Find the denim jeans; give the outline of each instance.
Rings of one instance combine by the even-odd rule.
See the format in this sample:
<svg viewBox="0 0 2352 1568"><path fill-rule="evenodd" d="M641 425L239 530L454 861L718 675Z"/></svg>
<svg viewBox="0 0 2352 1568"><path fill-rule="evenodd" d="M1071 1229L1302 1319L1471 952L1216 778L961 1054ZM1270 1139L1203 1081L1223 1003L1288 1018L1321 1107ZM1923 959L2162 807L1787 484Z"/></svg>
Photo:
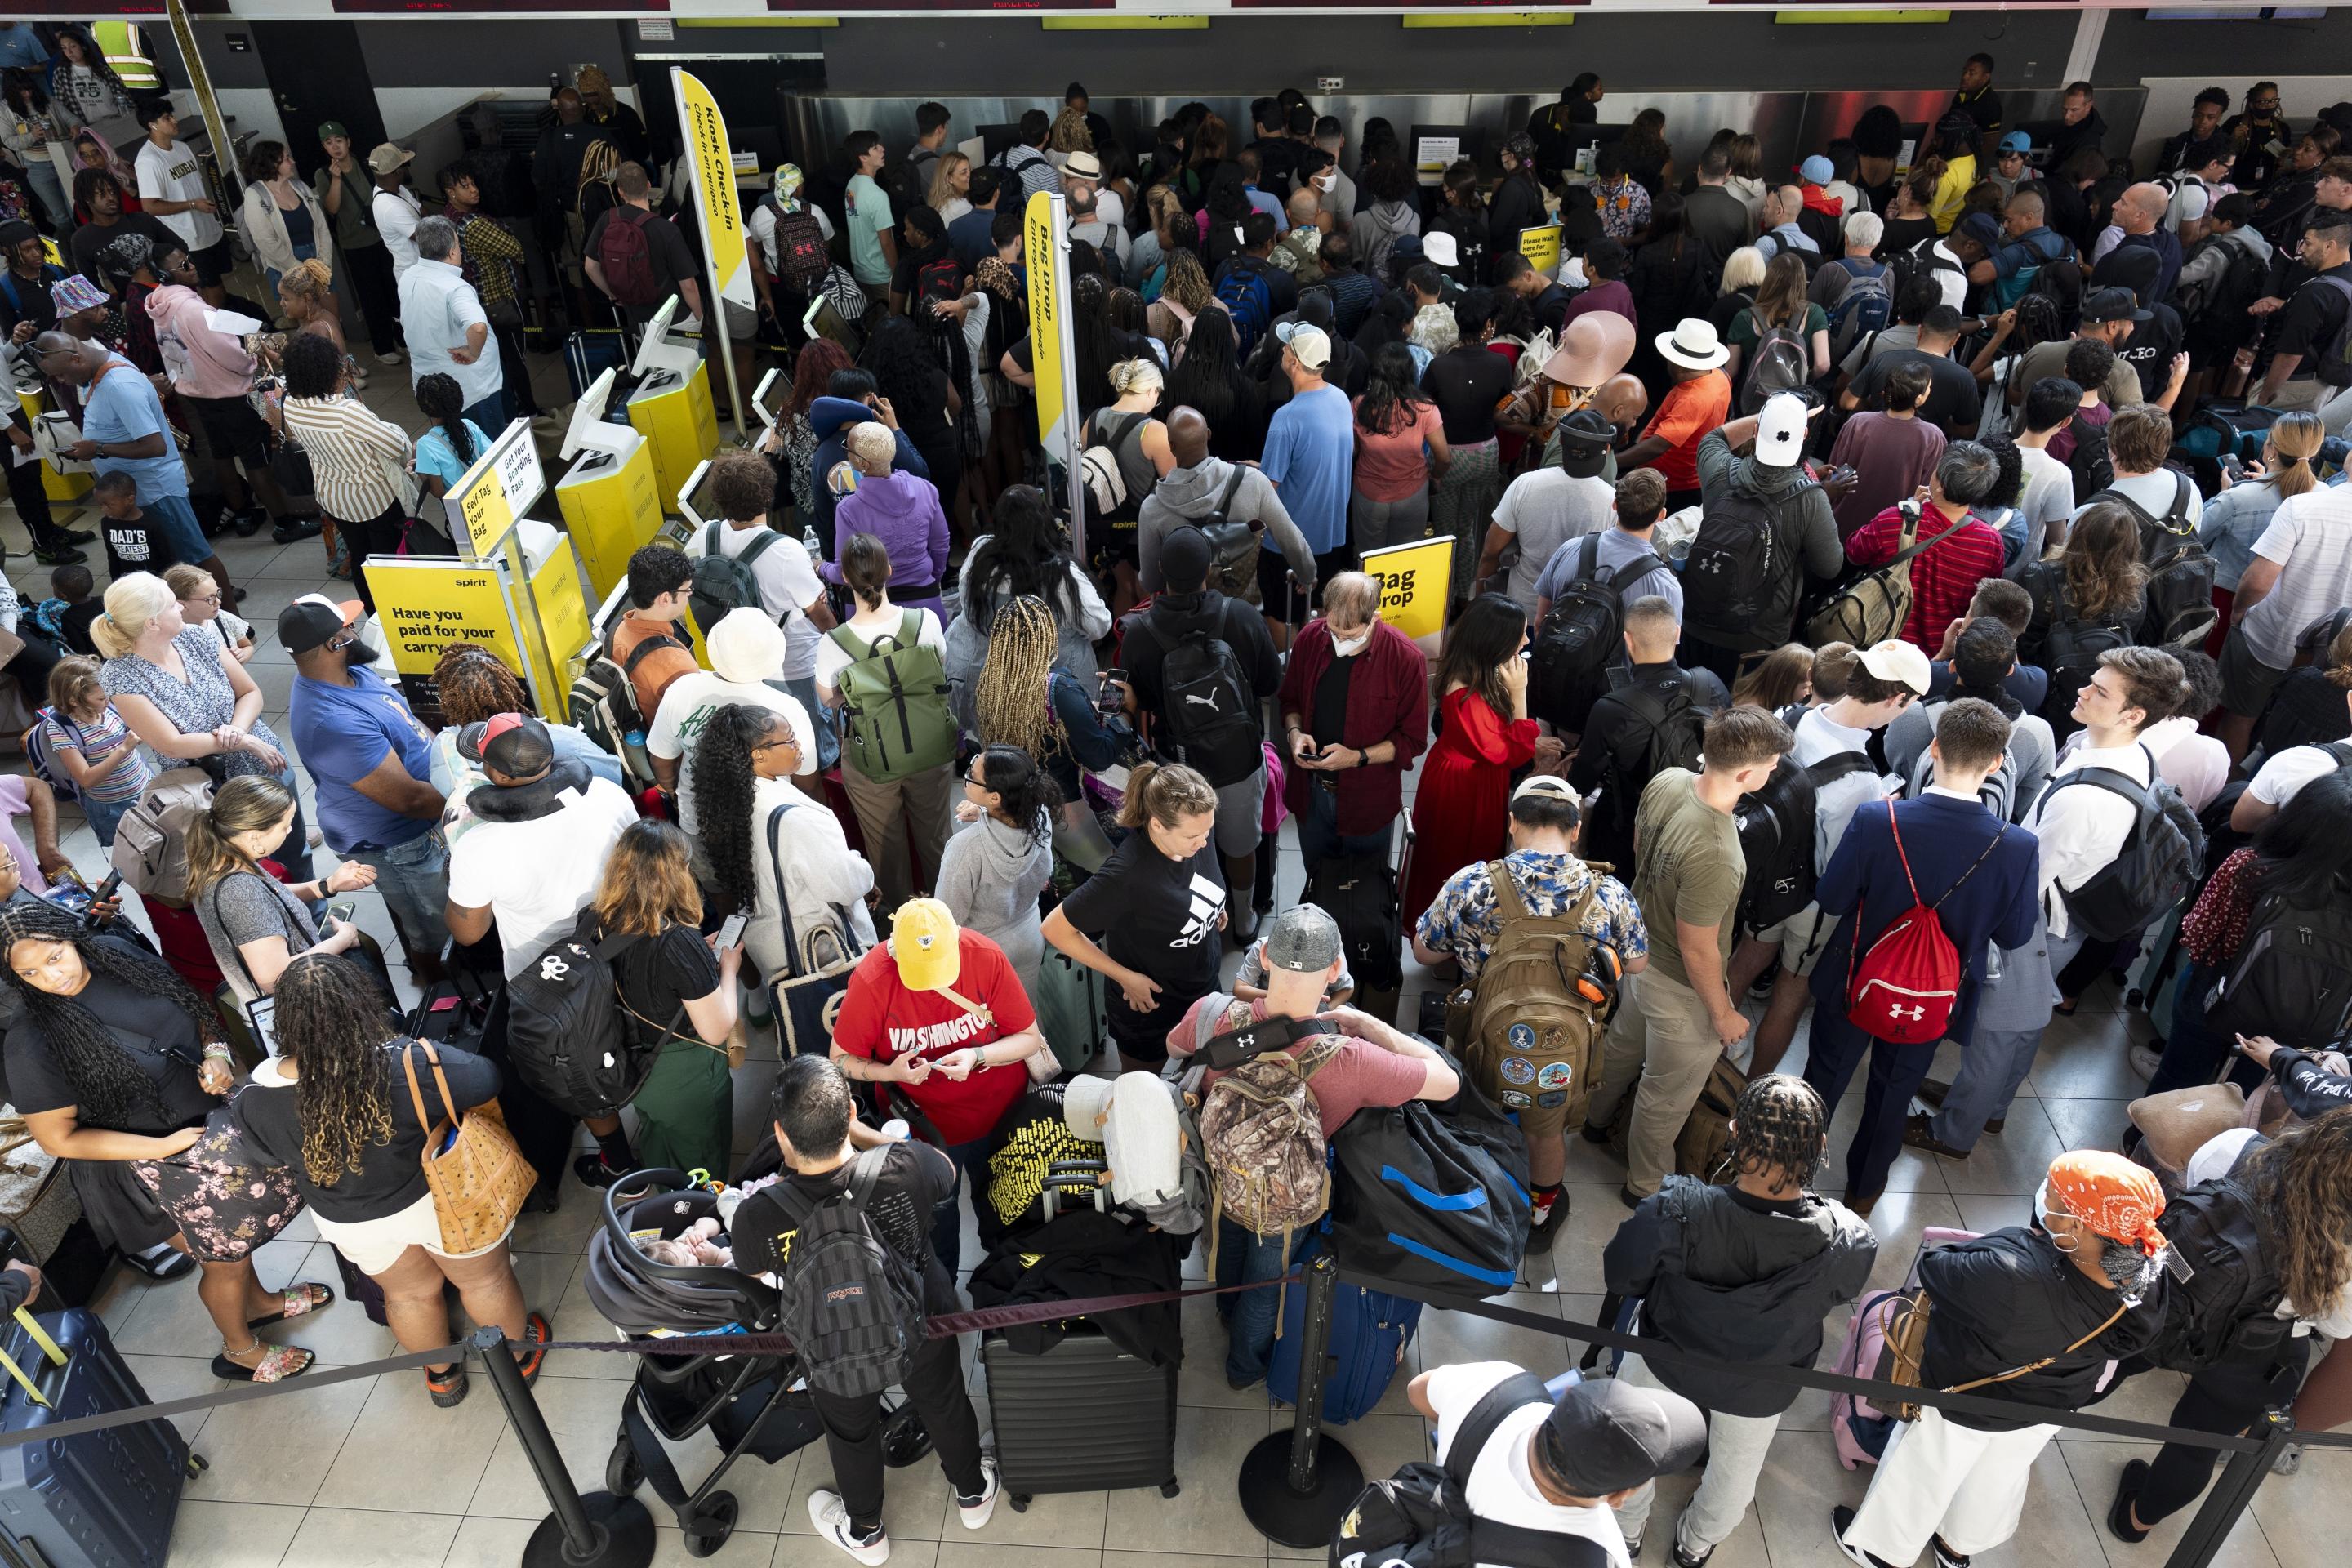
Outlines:
<svg viewBox="0 0 2352 1568"><path fill-rule="evenodd" d="M462 416L473 423L493 440L505 430L508 421L508 405L506 394L502 388L462 410Z"/></svg>
<svg viewBox="0 0 2352 1568"><path fill-rule="evenodd" d="M284 274L265 266L262 269L267 283L269 299L274 301ZM292 252L298 262L314 258L319 255L316 244L297 244L292 247Z"/></svg>
<svg viewBox="0 0 2352 1568"><path fill-rule="evenodd" d="M345 858L374 868L378 875L373 888L383 899L409 952L438 955L449 940L445 916L447 891L448 851L441 828L437 826L404 844L387 848L353 848Z"/></svg>
<svg viewBox="0 0 2352 1568"><path fill-rule="evenodd" d="M825 772L835 766L839 755L839 739L830 721L830 716L818 699L814 675L808 677L785 679L778 683L801 704L811 719L818 750L817 771Z"/></svg>
<svg viewBox="0 0 2352 1568"><path fill-rule="evenodd" d="M1371 834L1344 835L1337 830L1337 793L1312 783L1307 792L1307 808L1297 816L1298 841L1303 859L1309 871L1318 862L1349 855L1388 856L1392 835L1387 826Z"/></svg>
<svg viewBox="0 0 2352 1568"><path fill-rule="evenodd" d="M137 801L137 797L116 802L101 802L84 797L82 803L86 816L101 847L110 849L120 820Z"/></svg>
<svg viewBox="0 0 2352 1568"><path fill-rule="evenodd" d="M1220 1316L1228 1323L1230 1337L1225 1366L1229 1381L1255 1383L1266 1375L1279 1321L1280 1288L1268 1288L1216 1297ZM1262 1237L1230 1219L1220 1218L1214 1283L1221 1287L1277 1279L1286 1272L1285 1237L1279 1233Z"/></svg>
<svg viewBox="0 0 2352 1568"><path fill-rule="evenodd" d="M294 815L292 823L285 838L270 856L285 868L289 883L314 880L316 876L308 837L309 827L299 792L294 767L290 764L275 777L294 797Z"/></svg>

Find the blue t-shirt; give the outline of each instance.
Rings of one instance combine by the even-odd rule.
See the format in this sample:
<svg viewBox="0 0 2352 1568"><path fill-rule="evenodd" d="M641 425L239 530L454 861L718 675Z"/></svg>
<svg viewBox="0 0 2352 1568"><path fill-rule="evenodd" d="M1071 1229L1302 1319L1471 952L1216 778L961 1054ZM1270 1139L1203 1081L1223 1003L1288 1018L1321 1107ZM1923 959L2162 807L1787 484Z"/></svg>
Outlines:
<svg viewBox="0 0 2352 1568"><path fill-rule="evenodd" d="M1280 500L1313 552L1319 554L1338 549L1347 542L1354 439L1349 398L1338 388L1328 384L1286 402L1271 419L1261 464L1263 473L1277 485ZM1265 548L1275 548L1269 534Z"/></svg>
<svg viewBox="0 0 2352 1568"><path fill-rule="evenodd" d="M97 473L128 472L134 479L137 500L142 503L189 494L182 458L167 427L159 396L147 378L120 354L110 354L107 371L90 385L82 422L83 437L102 444L129 443L157 433L163 437L163 454L148 459L100 455L92 461Z"/></svg>
<svg viewBox="0 0 2352 1568"><path fill-rule="evenodd" d="M415 444L415 470L420 478L430 476L441 478L446 487L453 487L472 465L459 460L446 430L436 424L417 437ZM464 425L477 459L491 444L473 420L465 420Z"/></svg>
<svg viewBox="0 0 2352 1568"><path fill-rule="evenodd" d="M341 856L362 844L390 849L432 831L437 823L395 813L362 795L353 784L376 768L390 750L396 749L404 768L415 780L429 780L432 734L417 722L398 689L371 668L352 668L352 686L342 687L297 675L289 697L289 733L315 784L318 820L328 846Z"/></svg>

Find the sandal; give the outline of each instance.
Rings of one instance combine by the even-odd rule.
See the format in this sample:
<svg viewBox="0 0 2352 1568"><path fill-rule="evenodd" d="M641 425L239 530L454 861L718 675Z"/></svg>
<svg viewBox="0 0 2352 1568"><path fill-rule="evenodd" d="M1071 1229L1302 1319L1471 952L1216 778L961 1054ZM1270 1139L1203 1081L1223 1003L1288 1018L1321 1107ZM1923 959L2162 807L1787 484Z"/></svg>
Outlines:
<svg viewBox="0 0 2352 1568"><path fill-rule="evenodd" d="M544 1362L545 1352L541 1347L551 1340L551 1329L547 1319L536 1310L527 1312L523 1351L517 1355L517 1362L527 1385L534 1382Z"/></svg>
<svg viewBox="0 0 2352 1568"><path fill-rule="evenodd" d="M122 1262L153 1280L165 1281L176 1279L194 1271L197 1267L197 1260L190 1254L174 1250L157 1259L151 1260L132 1252L120 1254Z"/></svg>
<svg viewBox="0 0 2352 1568"><path fill-rule="evenodd" d="M459 1361L437 1373L429 1368L424 1369L428 1392L435 1405L445 1409L454 1407L465 1399L468 1391L468 1376L466 1365Z"/></svg>
<svg viewBox="0 0 2352 1568"><path fill-rule="evenodd" d="M317 1359L314 1353L299 1346L270 1345L257 1363L250 1368L231 1359L226 1351L214 1358L211 1366L212 1374L226 1381L270 1384L298 1375L314 1364Z"/></svg>
<svg viewBox="0 0 2352 1568"><path fill-rule="evenodd" d="M333 1302L337 1297L331 1288L314 1282L301 1282L289 1287L281 1295L281 1310L249 1320L247 1325L250 1331L320 1310Z"/></svg>

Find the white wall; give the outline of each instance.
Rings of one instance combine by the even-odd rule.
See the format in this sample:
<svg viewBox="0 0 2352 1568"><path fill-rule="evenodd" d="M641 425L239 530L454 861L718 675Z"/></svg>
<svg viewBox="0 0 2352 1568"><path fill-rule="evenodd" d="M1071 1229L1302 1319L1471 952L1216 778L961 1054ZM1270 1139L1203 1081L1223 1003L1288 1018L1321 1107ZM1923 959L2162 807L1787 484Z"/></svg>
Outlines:
<svg viewBox="0 0 2352 1568"><path fill-rule="evenodd" d="M2196 94L2209 86L2219 86L2232 95L2232 114L2242 105L2245 93L2258 79L2277 81L2283 112L2292 126L2304 127L2313 123L2319 110L2352 98L2352 75L2288 77L2217 76L2142 78L2148 95L2140 123L2140 139L2133 150L2136 169L2147 174L2158 173L2154 163L2165 140L2187 128Z"/></svg>

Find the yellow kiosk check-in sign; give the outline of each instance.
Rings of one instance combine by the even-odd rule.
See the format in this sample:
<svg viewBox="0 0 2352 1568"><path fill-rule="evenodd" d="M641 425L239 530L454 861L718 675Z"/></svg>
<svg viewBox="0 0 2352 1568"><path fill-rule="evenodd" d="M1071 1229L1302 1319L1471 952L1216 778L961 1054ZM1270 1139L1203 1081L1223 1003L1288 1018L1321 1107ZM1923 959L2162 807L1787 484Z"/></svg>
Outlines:
<svg viewBox="0 0 2352 1568"><path fill-rule="evenodd" d="M1380 587L1379 616L1415 641L1437 634L1444 627L1455 542L1450 537L1441 537L1364 552L1361 569L1375 578Z"/></svg>
<svg viewBox="0 0 2352 1568"><path fill-rule="evenodd" d="M510 424L451 489L446 498L448 517L457 535L454 542L461 554L477 560L488 557L499 541L546 489L544 476L528 421L518 420Z"/></svg>

